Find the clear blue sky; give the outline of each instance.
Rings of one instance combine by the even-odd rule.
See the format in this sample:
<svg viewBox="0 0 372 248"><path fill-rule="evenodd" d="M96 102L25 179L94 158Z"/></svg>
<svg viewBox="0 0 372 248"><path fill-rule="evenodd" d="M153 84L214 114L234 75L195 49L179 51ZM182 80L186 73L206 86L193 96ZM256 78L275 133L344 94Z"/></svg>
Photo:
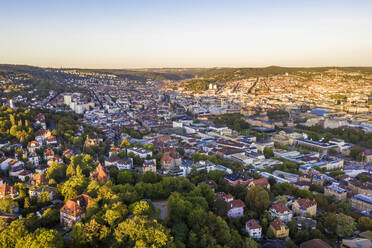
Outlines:
<svg viewBox="0 0 372 248"><path fill-rule="evenodd" d="M343 1L311 0L306 1L296 0L291 1L281 0L261 1L175 0L171 1L151 0L146 1L78 0L0 0L0 63L25 64L59 67L112 68L163 67L265 66L269 65L292 66L344 66L353 65L372 66L372 1L364 0Z"/></svg>

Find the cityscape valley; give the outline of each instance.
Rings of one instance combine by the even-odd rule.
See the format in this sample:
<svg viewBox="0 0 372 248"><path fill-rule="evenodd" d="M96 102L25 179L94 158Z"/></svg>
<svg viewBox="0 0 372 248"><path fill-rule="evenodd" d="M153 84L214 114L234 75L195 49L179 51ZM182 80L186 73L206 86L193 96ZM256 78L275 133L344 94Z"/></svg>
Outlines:
<svg viewBox="0 0 372 248"><path fill-rule="evenodd" d="M95 247L99 245L117 247L295 247L330 247L341 244L345 248L361 242L367 248L371 244L372 178L372 68L287 68L281 67L249 68L115 70L57 69L10 65L0 65L1 97L1 178L0 195L1 225L0 242L2 247L17 247L21 244L27 247Z"/></svg>
<svg viewBox="0 0 372 248"><path fill-rule="evenodd" d="M295 0L228 0L178 1L80 0L51 1L47 0L1 0L0 8L0 248L372 248L372 1L356 0Z"/></svg>

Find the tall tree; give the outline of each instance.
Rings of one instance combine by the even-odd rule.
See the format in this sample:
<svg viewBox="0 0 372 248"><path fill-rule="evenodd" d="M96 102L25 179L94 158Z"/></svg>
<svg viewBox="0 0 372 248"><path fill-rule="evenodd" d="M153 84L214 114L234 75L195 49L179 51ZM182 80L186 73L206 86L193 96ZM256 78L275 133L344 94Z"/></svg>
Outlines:
<svg viewBox="0 0 372 248"><path fill-rule="evenodd" d="M246 197L246 201L249 205L251 209L260 212L262 212L269 207L270 203L271 203L270 200L268 192L263 188L259 186L255 186L250 189L249 189Z"/></svg>

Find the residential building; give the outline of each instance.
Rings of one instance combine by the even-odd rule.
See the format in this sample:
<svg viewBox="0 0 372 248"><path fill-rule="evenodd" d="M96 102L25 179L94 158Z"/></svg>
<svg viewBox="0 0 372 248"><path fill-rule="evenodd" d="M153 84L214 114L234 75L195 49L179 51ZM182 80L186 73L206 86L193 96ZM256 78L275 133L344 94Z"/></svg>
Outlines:
<svg viewBox="0 0 372 248"><path fill-rule="evenodd" d="M372 212L372 197L361 194L356 194L358 195L355 195L350 199L351 207L360 211Z"/></svg>
<svg viewBox="0 0 372 248"><path fill-rule="evenodd" d="M33 140L35 141L30 141L27 146L28 152L31 153L35 153L36 149L39 149L40 147L40 145L37 141Z"/></svg>
<svg viewBox="0 0 372 248"><path fill-rule="evenodd" d="M41 125L40 126L43 128L41 129L46 129L46 126L45 115L41 113L39 113L39 114L35 116L35 126Z"/></svg>
<svg viewBox="0 0 372 248"><path fill-rule="evenodd" d="M262 236L262 228L258 222L259 221L253 220L255 219L251 219L246 222L245 227L246 231L251 238L260 239Z"/></svg>
<svg viewBox="0 0 372 248"><path fill-rule="evenodd" d="M31 171L25 169L21 171L17 176L22 182L24 182L31 178L33 174Z"/></svg>
<svg viewBox="0 0 372 248"><path fill-rule="evenodd" d="M244 215L244 211L245 203L239 199L237 200L233 200L229 202L228 203L228 209L227 216L232 217L240 217Z"/></svg>
<svg viewBox="0 0 372 248"><path fill-rule="evenodd" d="M164 154L160 161L160 162L162 169L167 170L172 169L170 168L175 167L175 164L173 158L168 154Z"/></svg>
<svg viewBox="0 0 372 248"><path fill-rule="evenodd" d="M57 138L55 136L51 135L52 136L48 136L46 139L46 143L48 146L57 147L58 145Z"/></svg>
<svg viewBox="0 0 372 248"><path fill-rule="evenodd" d="M316 201L304 198L302 198L292 203L292 210L297 214L301 216L315 216L316 214L317 209L317 205Z"/></svg>
<svg viewBox="0 0 372 248"><path fill-rule="evenodd" d="M278 238L285 238L289 236L289 229L287 225L282 221L278 219L272 222L271 222L269 227L273 232L275 237Z"/></svg>
<svg viewBox="0 0 372 248"><path fill-rule="evenodd" d="M270 190L270 184L268 180L269 179L262 177L264 178L255 179L251 180L248 184L247 187L250 188L255 186L259 186L267 189Z"/></svg>
<svg viewBox="0 0 372 248"><path fill-rule="evenodd" d="M313 240L309 240L300 244L300 248L332 248L332 247L322 240L320 239L311 239Z"/></svg>
<svg viewBox="0 0 372 248"><path fill-rule="evenodd" d="M85 216L86 210L89 204L93 199L89 196L85 194L82 194L72 199L68 200L60 210L60 221L62 225L66 228L70 228L76 223L81 221Z"/></svg>
<svg viewBox="0 0 372 248"><path fill-rule="evenodd" d="M45 150L44 153L44 159L47 161L52 158L54 157L54 151L51 149L49 148Z"/></svg>
<svg viewBox="0 0 372 248"><path fill-rule="evenodd" d="M122 158L124 159L119 159L116 163L116 167L120 170L125 170L125 169L129 170L133 169L133 158Z"/></svg>
<svg viewBox="0 0 372 248"><path fill-rule="evenodd" d="M349 239L351 240L345 239L343 239L341 244L340 247L341 248L371 248L372 246L372 241L369 239L356 238L354 239Z"/></svg>
<svg viewBox="0 0 372 248"><path fill-rule="evenodd" d="M362 194L368 196L372 196L372 184L369 182L367 182L363 183L356 179L354 179L349 181L348 185L351 190L353 194Z"/></svg>
<svg viewBox="0 0 372 248"><path fill-rule="evenodd" d="M131 147L133 148L128 148L127 150L127 154L133 153L135 156L139 156L140 158L145 159L148 157L152 157L152 151L147 150L143 148L137 147Z"/></svg>
<svg viewBox="0 0 372 248"><path fill-rule="evenodd" d="M231 194L227 194L224 192L219 192L215 193L216 200L217 199L219 199L223 200L228 203L234 200L234 198Z"/></svg>
<svg viewBox="0 0 372 248"><path fill-rule="evenodd" d="M115 166L116 167L120 170L129 169L133 169L133 158L121 158L116 155L112 155L112 156L105 160L105 167Z"/></svg>
<svg viewBox="0 0 372 248"><path fill-rule="evenodd" d="M291 210L281 202L279 202L271 207L269 210L270 215L272 219L278 219L285 222L289 222L292 220L293 214Z"/></svg>
<svg viewBox="0 0 372 248"><path fill-rule="evenodd" d="M118 155L120 151L120 149L121 148L117 147L114 146L110 148L109 153L109 157L113 156L114 155Z"/></svg>
<svg viewBox="0 0 372 248"><path fill-rule="evenodd" d="M340 188L338 183L332 183L331 185L324 188L324 195L328 195L335 196L335 199L338 201L342 201L346 200L347 196L347 191L341 187Z"/></svg>
<svg viewBox="0 0 372 248"><path fill-rule="evenodd" d="M251 179L237 172L235 172L233 173L228 175L224 177L225 182L233 186L235 186L239 184L244 185L248 185L248 184L251 180Z"/></svg>
<svg viewBox="0 0 372 248"><path fill-rule="evenodd" d="M31 153L30 153L28 157L28 161L30 162L33 167L37 167L40 163L40 159L41 160L39 156L35 153L37 152L33 152Z"/></svg>
<svg viewBox="0 0 372 248"><path fill-rule="evenodd" d="M297 223L298 229L298 231L302 231L305 230L310 232L311 231L315 229L316 229L317 221L311 218L300 216L293 217Z"/></svg>
<svg viewBox="0 0 372 248"><path fill-rule="evenodd" d="M46 185L42 185L44 186L36 187L35 187L29 190L30 197L37 197L35 198L40 199L40 197L43 192L47 192L49 195L49 199L52 201L55 197L57 194L57 188L48 186Z"/></svg>
<svg viewBox="0 0 372 248"><path fill-rule="evenodd" d="M148 171L150 171L156 173L156 161L155 159L151 159L149 160L145 160L142 166L142 172L144 173Z"/></svg>
<svg viewBox="0 0 372 248"><path fill-rule="evenodd" d="M47 184L47 180L45 176L44 175L39 173L34 173L36 174L33 174L28 182L29 185L33 186L37 186L43 184Z"/></svg>
<svg viewBox="0 0 372 248"><path fill-rule="evenodd" d="M16 198L18 196L18 192L17 191L14 187L15 186L10 185L6 183L3 183L0 187L0 198L4 197L9 196L13 198Z"/></svg>
<svg viewBox="0 0 372 248"><path fill-rule="evenodd" d="M297 139L297 143L299 146L308 147L312 149L314 149L321 152L325 154L327 154L330 149L336 149L337 151L338 146L335 144L319 142L320 141L311 140L300 138L301 139Z"/></svg>

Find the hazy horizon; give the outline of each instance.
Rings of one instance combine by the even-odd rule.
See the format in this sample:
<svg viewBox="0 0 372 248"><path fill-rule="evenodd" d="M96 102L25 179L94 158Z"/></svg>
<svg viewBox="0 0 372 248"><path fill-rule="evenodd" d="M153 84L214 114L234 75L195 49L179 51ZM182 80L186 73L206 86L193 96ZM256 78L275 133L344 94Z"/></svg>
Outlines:
<svg viewBox="0 0 372 248"><path fill-rule="evenodd" d="M114 68L106 67L108 68L102 67L79 67L57 66L47 66L27 64L18 64L0 63L0 65L19 66L24 66L37 67L47 69L49 68L54 69L70 69L93 70L122 70L167 70L167 69L171 70L182 69L186 70L197 69L224 69L255 68L266 68L270 67L293 68L333 68L337 69L348 68L372 68L372 66L352 66L354 65L346 66L336 66L332 65L318 66L282 66L278 65L256 66L227 66L195 67L190 66L188 67L131 67Z"/></svg>
<svg viewBox="0 0 372 248"><path fill-rule="evenodd" d="M267 67L272 65L286 67L372 67L372 32L368 31L372 25L372 2L364 1L262 1L258 2L246 1L144 1L73 1L53 2L40 0L32 1L5 1L0 2L0 31L2 35L0 42L0 64L16 64L58 68L107 69L183 68L248 67Z"/></svg>

